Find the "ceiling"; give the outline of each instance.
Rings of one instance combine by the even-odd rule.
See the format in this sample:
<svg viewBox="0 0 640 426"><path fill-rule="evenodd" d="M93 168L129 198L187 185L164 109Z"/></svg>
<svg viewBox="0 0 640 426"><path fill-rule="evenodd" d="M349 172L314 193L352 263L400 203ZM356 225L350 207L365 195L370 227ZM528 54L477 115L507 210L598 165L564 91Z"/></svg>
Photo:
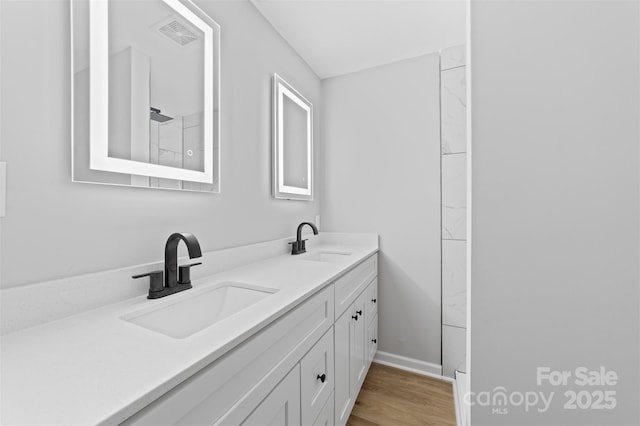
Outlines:
<svg viewBox="0 0 640 426"><path fill-rule="evenodd" d="M309 65L321 79L332 77L440 50L444 48L465 42L465 0L250 0L260 12Z"/></svg>

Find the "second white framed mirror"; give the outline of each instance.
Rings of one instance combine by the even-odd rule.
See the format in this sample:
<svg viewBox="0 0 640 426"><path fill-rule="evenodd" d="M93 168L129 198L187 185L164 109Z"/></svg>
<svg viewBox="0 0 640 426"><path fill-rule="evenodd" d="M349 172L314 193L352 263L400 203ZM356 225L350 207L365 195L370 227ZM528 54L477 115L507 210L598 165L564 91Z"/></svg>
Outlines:
<svg viewBox="0 0 640 426"><path fill-rule="evenodd" d="M278 199L313 200L313 105L288 83L277 74L273 75L273 137L272 144L273 196Z"/></svg>

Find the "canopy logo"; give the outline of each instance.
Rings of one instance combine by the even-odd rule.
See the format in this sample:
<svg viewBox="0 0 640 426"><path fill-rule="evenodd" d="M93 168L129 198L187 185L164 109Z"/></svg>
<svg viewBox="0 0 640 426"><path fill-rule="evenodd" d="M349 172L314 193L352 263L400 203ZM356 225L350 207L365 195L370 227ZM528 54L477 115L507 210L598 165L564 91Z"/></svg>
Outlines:
<svg viewBox="0 0 640 426"><path fill-rule="evenodd" d="M565 390L560 398L565 410L610 410L616 408L616 391L610 388L617 386L618 376L614 370L608 370L603 366L593 370L582 366L571 370L554 370L549 367L536 367L536 385L559 390ZM464 403L470 406L476 406L491 407L492 414L503 415L509 413L509 409L516 407L524 408L525 413L534 410L540 413L544 413L548 411L556 395L555 391L544 392L540 390L523 392L519 391L508 392L504 386L497 386L492 391L470 392L464 396Z"/></svg>
<svg viewBox="0 0 640 426"><path fill-rule="evenodd" d="M546 412L549 408L554 396L554 391L547 394L543 392L533 391L519 392L521 391L508 392L505 387L499 386L490 391L474 392L470 392L465 395L464 400L465 404L472 406L477 405L479 406L492 407L492 414L508 414L508 407L518 407L523 406L526 412L535 408L540 413Z"/></svg>

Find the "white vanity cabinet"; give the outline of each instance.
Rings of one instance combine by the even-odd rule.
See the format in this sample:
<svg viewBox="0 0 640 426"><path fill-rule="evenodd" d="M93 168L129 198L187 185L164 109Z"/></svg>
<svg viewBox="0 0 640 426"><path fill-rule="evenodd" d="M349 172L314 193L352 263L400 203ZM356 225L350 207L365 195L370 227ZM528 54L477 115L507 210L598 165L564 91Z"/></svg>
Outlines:
<svg viewBox="0 0 640 426"><path fill-rule="evenodd" d="M329 285L312 297L185 381L124 422L127 425L239 425L246 421L252 413L275 389L295 366L299 371L301 361L314 352L314 347L323 338L333 341L334 301L334 286ZM296 387L300 406L300 372ZM330 394L332 388L321 395ZM308 409L303 406L302 414Z"/></svg>
<svg viewBox="0 0 640 426"><path fill-rule="evenodd" d="M377 255L374 254L280 318L174 388L122 424L129 425L318 425L327 426L346 423L377 347L370 344L377 331L377 300L372 302L377 296ZM339 305L342 312L336 312Z"/></svg>
<svg viewBox="0 0 640 426"><path fill-rule="evenodd" d="M345 310L337 320L335 324L335 369L336 373L335 394L335 426L341 426L346 424L371 362L377 348L377 338L374 348L370 344L374 338L369 335L377 332L377 260L375 256L366 261L352 272L336 282L336 306L340 305L338 285L344 285L353 290L355 299ZM371 271L371 265L375 273L362 274L362 269ZM358 279L358 284L352 281Z"/></svg>

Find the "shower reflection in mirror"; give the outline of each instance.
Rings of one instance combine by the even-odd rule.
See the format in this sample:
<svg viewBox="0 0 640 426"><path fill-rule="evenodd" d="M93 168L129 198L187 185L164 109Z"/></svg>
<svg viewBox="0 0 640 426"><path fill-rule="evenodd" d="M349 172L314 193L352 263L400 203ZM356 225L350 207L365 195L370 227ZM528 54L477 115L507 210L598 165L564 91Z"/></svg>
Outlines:
<svg viewBox="0 0 640 426"><path fill-rule="evenodd" d="M215 192L219 192L219 26L188 0L106 1L72 0L73 82L73 181Z"/></svg>

